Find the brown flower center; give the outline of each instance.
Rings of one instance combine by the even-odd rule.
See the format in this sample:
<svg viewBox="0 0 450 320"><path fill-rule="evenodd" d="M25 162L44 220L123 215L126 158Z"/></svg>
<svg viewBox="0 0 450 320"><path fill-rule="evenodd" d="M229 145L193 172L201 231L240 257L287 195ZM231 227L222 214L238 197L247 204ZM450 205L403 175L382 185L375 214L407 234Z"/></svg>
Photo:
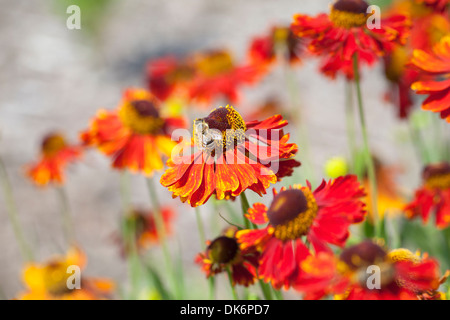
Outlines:
<svg viewBox="0 0 450 320"><path fill-rule="evenodd" d="M330 15L330 19L336 26L345 28L349 29L353 27L360 27L365 25L368 17L367 10L369 6L365 1L361 0L339 0L332 6Z"/></svg>
<svg viewBox="0 0 450 320"><path fill-rule="evenodd" d="M67 263L55 260L46 265L43 271L43 278L45 287L48 292L53 295L57 296L65 294L71 292L67 285L67 280L70 275L67 271L67 269L69 266Z"/></svg>
<svg viewBox="0 0 450 320"><path fill-rule="evenodd" d="M162 127L164 123L163 119L160 118L158 101L154 100L134 100L123 104L119 111L119 116L124 124L126 126L136 133L141 134L154 134L158 132Z"/></svg>
<svg viewBox="0 0 450 320"><path fill-rule="evenodd" d="M213 263L223 263L225 264L231 262L236 256L238 252L239 248L237 241L233 238L231 238L224 236L222 236L217 238L208 246L207 251L209 257Z"/></svg>
<svg viewBox="0 0 450 320"><path fill-rule="evenodd" d="M425 182L425 186L431 189L437 189L444 190L450 188L450 164L446 162L429 165L424 169L423 174L423 178Z"/></svg>
<svg viewBox="0 0 450 320"><path fill-rule="evenodd" d="M212 111L206 118L200 119L196 119L194 122L194 139L196 144L200 149L212 152L216 150L223 150L230 149L245 141L245 136L246 126L244 121L240 114L231 106L224 107L220 107Z"/></svg>
<svg viewBox="0 0 450 320"><path fill-rule="evenodd" d="M62 135L53 133L48 135L43 139L42 144L42 149L41 149L44 156L49 157L56 155L57 153L66 147L66 143L64 138Z"/></svg>
<svg viewBox="0 0 450 320"><path fill-rule="evenodd" d="M317 204L311 191L307 188L301 189L290 189L282 191L276 195L267 212L267 216L271 225L273 226L275 237L283 241L296 239L308 233L309 229L313 222L318 210Z"/></svg>

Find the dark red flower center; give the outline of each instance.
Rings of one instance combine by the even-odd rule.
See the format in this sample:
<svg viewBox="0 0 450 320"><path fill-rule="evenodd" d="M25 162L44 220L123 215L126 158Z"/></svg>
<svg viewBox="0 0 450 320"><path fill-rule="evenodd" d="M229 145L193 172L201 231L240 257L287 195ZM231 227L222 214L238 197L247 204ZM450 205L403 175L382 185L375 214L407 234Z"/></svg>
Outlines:
<svg viewBox="0 0 450 320"><path fill-rule="evenodd" d="M307 234L317 213L317 205L313 195L310 190L306 188L300 189L290 189L282 191L276 195L267 212L267 216L271 225L274 227L274 236L281 240L293 240Z"/></svg>
<svg viewBox="0 0 450 320"><path fill-rule="evenodd" d="M122 106L119 111L119 116L124 124L126 126L130 128L134 133L141 134L155 134L159 132L163 126L164 120L160 116L159 110L159 106L157 100L146 100L134 100L125 102Z"/></svg>
<svg viewBox="0 0 450 320"><path fill-rule="evenodd" d="M131 103L134 108L137 112L137 113L143 117L152 117L156 118L159 117L159 112L157 108L154 103L154 102L146 100L138 100L136 101L132 101Z"/></svg>
<svg viewBox="0 0 450 320"><path fill-rule="evenodd" d="M43 139L42 144L42 149L41 149L43 154L48 157L53 156L66 147L66 143L64 137L59 134L53 133L48 135Z"/></svg>
<svg viewBox="0 0 450 320"><path fill-rule="evenodd" d="M209 257L213 263L223 263L225 264L231 262L236 256L239 250L239 247L237 242L234 238L230 238L225 236L222 236L217 238L209 245L207 249Z"/></svg>
<svg viewBox="0 0 450 320"><path fill-rule="evenodd" d="M450 188L450 163L443 162L441 163L433 164L426 166L424 170L422 175L425 182L425 184L428 188L444 190Z"/></svg>
<svg viewBox="0 0 450 320"><path fill-rule="evenodd" d="M330 19L336 26L346 28L360 27L365 25L368 17L367 10L369 6L365 1L361 0L338 0L332 7L330 15Z"/></svg>

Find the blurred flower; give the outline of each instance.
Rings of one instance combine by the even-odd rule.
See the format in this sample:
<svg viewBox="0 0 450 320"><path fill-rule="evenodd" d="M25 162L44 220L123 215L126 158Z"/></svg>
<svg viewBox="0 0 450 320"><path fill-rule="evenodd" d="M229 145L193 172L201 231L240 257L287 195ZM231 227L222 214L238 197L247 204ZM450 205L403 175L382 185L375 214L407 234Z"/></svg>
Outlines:
<svg viewBox="0 0 450 320"><path fill-rule="evenodd" d="M245 250L240 249L235 236L236 232L236 228L230 228L225 234L211 241L207 241L207 250L203 253L199 253L196 258L196 262L201 265L203 270L208 278L224 272L229 268L231 275L233 287L235 284L246 286L252 285L256 279L256 269L258 266L258 260L259 254L256 250L249 248Z"/></svg>
<svg viewBox="0 0 450 320"><path fill-rule="evenodd" d="M414 50L413 56L411 63L420 70L419 81L412 84L411 88L419 94L429 94L428 98L422 103L422 109L434 112L439 112L442 119L446 119L450 124L450 36L446 36L439 41L432 49L432 54L428 53L422 50Z"/></svg>
<svg viewBox="0 0 450 320"><path fill-rule="evenodd" d="M64 183L64 170L67 165L68 164L73 162L80 158L82 154L82 149L80 146L70 145L66 142L64 136L58 133L51 133L44 138L41 145L41 156L38 162L28 165L26 171L27 176L36 184L40 186L44 186L50 183L60 184Z"/></svg>
<svg viewBox="0 0 450 320"><path fill-rule="evenodd" d="M443 11L447 8L450 3L450 1L448 0L414 0L417 2L415 3L423 4L427 6L432 8L437 11Z"/></svg>
<svg viewBox="0 0 450 320"><path fill-rule="evenodd" d="M364 196L364 192L358 181L356 176L344 176L321 184L315 191L311 191L311 186L303 187L298 185L287 189L283 187L278 193L274 188L274 198L269 208L260 203L255 203L245 216L253 223L259 225L269 223L264 229L244 230L238 231L237 237L242 249L245 250L250 247L255 247L261 251L260 264L258 271L259 276L267 282L271 282L274 287L278 289L283 286L287 288L295 282L300 272L299 267L302 261L310 254L304 243L303 236L313 246L316 252L329 251L328 243L343 247L349 235L349 228L351 224L363 221L365 213L365 205L360 199Z"/></svg>
<svg viewBox="0 0 450 320"><path fill-rule="evenodd" d="M299 167L300 163L293 159L298 150L297 144L288 143L289 135L280 130L288 124L279 114L262 121L244 122L240 114L231 106L215 108L206 118L194 120L194 137L189 143L189 151L195 147L196 151L169 159L167 163L169 167L161 178L161 184L166 187L172 192L174 197L180 197L183 202L187 201L192 207L199 206L207 202L211 195L215 194L217 199L222 200L238 196L247 189L252 190L260 195L265 194L268 187L283 177L291 175L294 167Z"/></svg>
<svg viewBox="0 0 450 320"><path fill-rule="evenodd" d="M231 53L225 50L215 50L194 55L193 60L196 70L195 76L189 84L189 97L193 102L198 103L208 104L217 99L223 99L228 102L233 103L237 102L239 97L238 90L242 85L255 83L259 78L261 73L259 66L249 65L237 65L233 60Z"/></svg>
<svg viewBox="0 0 450 320"><path fill-rule="evenodd" d="M447 228L450 224L450 163L444 162L426 166L422 173L423 181L423 185L416 191L414 199L405 208L406 215L410 218L421 217L424 223L426 223L432 213L435 213L435 223L438 228Z"/></svg>
<svg viewBox="0 0 450 320"><path fill-rule="evenodd" d="M45 263L28 263L25 267L23 274L23 280L28 290L20 295L18 299L29 300L92 300L109 298L115 285L110 281L105 279L81 277L81 288L68 289L68 283L69 277L74 273L67 269L71 266L76 266L83 270L86 264L86 256L78 247L72 247L65 256L57 256Z"/></svg>
<svg viewBox="0 0 450 320"><path fill-rule="evenodd" d="M348 172L348 166L347 161L345 158L341 157L333 157L326 162L325 167L325 172L328 177L333 178L337 178L337 177L346 175Z"/></svg>
<svg viewBox="0 0 450 320"><path fill-rule="evenodd" d="M160 238L159 237L154 216L154 213L141 210L135 209L125 218L125 224L131 228L133 228L137 247L138 250L144 250L155 244L159 243ZM173 209L167 207L161 209L161 214L164 224L164 229L167 237L172 233L172 223L175 215ZM122 241L124 246L124 253L128 253L131 249L126 246L126 241Z"/></svg>
<svg viewBox="0 0 450 320"><path fill-rule="evenodd" d="M291 64L299 62L303 48L301 38L295 36L292 32L289 27L277 26L272 28L269 34L254 38L251 43L248 52L251 63L262 68L268 67L275 62L279 53L284 54L285 60Z"/></svg>
<svg viewBox="0 0 450 320"><path fill-rule="evenodd" d="M165 110L161 109L159 101L148 91L140 89L128 89L124 94L123 100L117 110L112 111L100 110L93 120L89 129L81 133L81 138L85 145L95 147L105 154L111 157L113 161L112 166L118 169L128 169L134 172L141 172L148 176L152 176L154 172L164 168L163 157L169 157L173 148L177 142L171 140L171 130L185 126L184 118L164 114Z"/></svg>
<svg viewBox="0 0 450 320"><path fill-rule="evenodd" d="M161 101L165 101L169 98L174 96L185 95L186 87L190 80L194 77L195 71L194 66L189 59L178 59L173 56L167 56L150 61L147 65L147 79L150 91Z"/></svg>
<svg viewBox="0 0 450 320"><path fill-rule="evenodd" d="M398 173L398 168L384 165L378 158L374 157L375 170L377 183L377 195L378 213L382 219L386 214L393 215L397 213L402 212L405 205L405 201L401 195L399 188L395 181L395 177ZM371 206L373 196L370 190L370 182L366 173L363 183L365 190L367 190L367 198L366 203L369 209ZM369 211L370 216L373 220L372 212Z"/></svg>
<svg viewBox="0 0 450 320"><path fill-rule="evenodd" d="M323 56L324 60L321 69L322 73L334 79L337 73L342 72L349 79L354 79L353 58L356 55L360 64L372 65L381 56L392 50L395 44L404 44L408 34L409 21L404 15L395 15L382 19L379 28L369 28L366 24L371 14L366 13L369 6L364 0L339 0L332 5L330 14L319 14L316 18L301 14L294 15L294 21L291 26L295 35L311 39L308 49L314 54Z"/></svg>
<svg viewBox="0 0 450 320"><path fill-rule="evenodd" d="M412 300L435 297L442 279L439 278L439 265L436 261L427 257L422 258L407 253L405 249L388 254L383 248L367 239L366 241L345 249L338 258L329 252L321 252L316 256L311 255L301 263L301 276L295 286L299 290L305 292L305 299L319 299L330 294L336 294L335 299L356 300ZM375 266L379 268L379 280L380 288L368 288L369 277L375 276L373 271L368 272L370 266Z"/></svg>

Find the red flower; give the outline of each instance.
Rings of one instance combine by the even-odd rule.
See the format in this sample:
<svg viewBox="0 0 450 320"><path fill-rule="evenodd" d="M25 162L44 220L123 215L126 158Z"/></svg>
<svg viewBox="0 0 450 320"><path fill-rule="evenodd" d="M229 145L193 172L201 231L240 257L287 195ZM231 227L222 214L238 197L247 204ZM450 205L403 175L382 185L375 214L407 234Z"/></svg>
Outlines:
<svg viewBox="0 0 450 320"><path fill-rule="evenodd" d="M335 294L337 299L354 300L402 300L435 299L439 296L437 290L446 277L439 279L439 264L425 255L422 259L405 249L394 250L387 255L386 250L368 240L356 245L345 249L338 258L329 252L321 252L316 256L311 255L301 263L301 275L295 285L296 289L305 293L305 297L309 299L319 299L330 294ZM376 266L380 273L380 278L375 283L369 278L373 274ZM369 284L380 286L369 288Z"/></svg>
<svg viewBox="0 0 450 320"><path fill-rule="evenodd" d="M365 194L357 180L356 176L347 176L324 182L313 192L309 183L307 187L295 186L289 189L283 187L279 193L274 190L274 199L269 208L260 203L255 203L246 216L253 223L259 225L269 223L264 229L238 231L237 237L242 249L254 247L261 251L260 264L258 271L259 276L267 282L271 282L275 288L288 287L297 279L301 262L310 254L304 243L303 237L312 244L316 252L329 251L328 243L343 247L349 235L349 225L363 221L366 212L364 203L360 200Z"/></svg>
<svg viewBox="0 0 450 320"><path fill-rule="evenodd" d="M194 120L194 138L189 144L188 155L183 154L167 161L169 168L161 178L161 184L166 187L172 192L174 197L180 197L183 202L187 201L193 207L204 204L214 193L219 200L238 196L247 189L252 190L260 195L265 194L268 187L283 177L292 174L293 168L301 164L293 159L298 150L297 145L288 142L289 134L284 134L282 128L289 124L279 115L273 116L263 121L244 122L240 114L231 106L216 108L206 118Z"/></svg>
<svg viewBox="0 0 450 320"><path fill-rule="evenodd" d="M256 250L250 249L242 250L240 249L235 237L236 229L231 229L226 232L226 234L217 238L212 241L208 241L206 252L197 254L196 262L201 265L203 270L208 278L227 271L228 268L231 272L231 278L233 286L237 284L247 286L252 285L256 279L256 270L258 266L258 258L259 254Z"/></svg>
<svg viewBox="0 0 450 320"><path fill-rule="evenodd" d="M195 55L193 59L196 69L195 76L189 84L189 98L195 102L200 103L208 104L217 99L223 99L231 103L237 102L239 97L238 90L242 85L255 83L260 76L261 72L259 67L252 65L236 65L230 53L224 50L219 50Z"/></svg>
<svg viewBox="0 0 450 320"><path fill-rule="evenodd" d="M178 59L173 56L167 56L149 62L147 66L147 75L149 87L150 90L159 100L164 101L176 93L181 95L185 94L187 84L194 77L194 66L190 63L188 59Z"/></svg>
<svg viewBox="0 0 450 320"><path fill-rule="evenodd" d="M407 36L408 22L407 18L401 14L382 19L380 29L367 27L367 21L370 16L367 12L369 5L363 0L338 0L332 7L330 15L320 14L315 17L299 14L295 15L291 28L297 36L308 38L312 41L308 48L314 54L323 56L324 60L322 64L321 71L328 76L334 78L339 71L349 79L354 79L353 66L353 57L356 55L360 64L372 65L381 56L392 50L394 44L404 44Z"/></svg>
<svg viewBox="0 0 450 320"><path fill-rule="evenodd" d="M450 3L450 1L448 0L416 0L417 3L426 5L427 6L432 8L437 11L439 11L441 12L445 10Z"/></svg>
<svg viewBox="0 0 450 320"><path fill-rule="evenodd" d="M277 58L277 53L283 53L287 61L292 64L300 61L300 56L303 48L302 47L301 38L296 37L292 32L289 27L282 27L279 26L272 28L271 32L267 35L254 38L251 43L248 53L251 63L262 68L267 67L274 63Z"/></svg>
<svg viewBox="0 0 450 320"><path fill-rule="evenodd" d="M450 224L450 163L438 163L426 167L423 172L423 177L424 183L422 187L415 192L415 197L411 203L406 206L405 210L408 217L413 218L419 216L426 223L432 213L435 213L435 218L436 226L440 228L447 228Z"/></svg>
<svg viewBox="0 0 450 320"><path fill-rule="evenodd" d="M438 43L433 48L431 54L421 50L414 50L413 57L411 63L421 71L420 80L412 84L411 88L419 94L429 94L428 98L422 103L422 109L434 112L439 112L442 119L446 119L447 122L450 122L450 36L446 36Z"/></svg>
<svg viewBox="0 0 450 320"><path fill-rule="evenodd" d="M159 102L152 94L145 90L130 89L125 92L123 100L118 110L110 111L100 110L92 122L90 128L81 134L81 138L85 145L96 147L105 154L112 157L113 161L112 166L118 169L128 169L134 172L142 172L150 177L156 170L160 170L164 167L162 156L170 156L176 142L171 140L171 129L184 126L184 119L177 117L163 117Z"/></svg>
<svg viewBox="0 0 450 320"><path fill-rule="evenodd" d="M65 139L61 134L56 133L52 133L43 138L41 149L41 157L39 162L28 165L26 173L29 178L36 184L40 186L44 186L50 183L62 184L64 181L64 170L67 165L68 164L80 158L82 154L82 149L80 146L68 145Z"/></svg>

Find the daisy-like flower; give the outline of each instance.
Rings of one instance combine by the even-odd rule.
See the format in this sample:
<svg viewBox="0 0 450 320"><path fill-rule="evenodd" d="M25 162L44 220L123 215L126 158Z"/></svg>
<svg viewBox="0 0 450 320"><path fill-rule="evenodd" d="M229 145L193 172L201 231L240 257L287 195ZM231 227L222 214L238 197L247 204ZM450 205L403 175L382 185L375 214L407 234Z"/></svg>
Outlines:
<svg viewBox="0 0 450 320"><path fill-rule="evenodd" d="M246 286L252 285L256 280L256 270L258 266L258 261L259 253L253 249L241 250L235 237L236 231L235 227L225 231L223 235L218 237L212 241L207 241L207 247L206 251L198 254L195 261L199 264L208 278L212 277L220 273L225 272L229 269L231 276L232 285L235 286L236 284Z"/></svg>
<svg viewBox="0 0 450 320"><path fill-rule="evenodd" d="M432 49L432 54L421 50L414 50L413 56L411 63L420 70L419 80L412 84L411 88L419 94L429 94L428 98L423 102L422 107L425 110L440 113L441 118L450 123L450 36L446 36L439 41Z"/></svg>
<svg viewBox="0 0 450 320"><path fill-rule="evenodd" d="M437 11L441 11L441 12L446 10L450 4L450 1L448 0L414 0L417 2L415 3L423 4L427 6L432 8Z"/></svg>
<svg viewBox="0 0 450 320"><path fill-rule="evenodd" d="M320 252L317 256L309 255L301 264L301 276L295 286L300 291L304 292L307 299L319 299L325 296L335 294L335 299L356 300L403 300L434 299L438 297L438 289L440 285L446 278L447 274L440 279L438 262L425 256L421 258L404 249L394 250L388 254L385 249L367 239L360 244L347 248L337 257L328 252ZM379 271L378 281L372 280L375 270ZM378 289L371 287L371 285L379 285Z"/></svg>
<svg viewBox="0 0 450 320"><path fill-rule="evenodd" d="M223 99L231 103L237 102L239 98L238 90L241 86L246 85L253 84L259 79L261 72L258 66L250 65L237 65L234 61L231 53L225 50L217 50L198 54L193 56L193 62L196 70L195 75L188 87L190 100L197 103L202 103L207 105L217 99Z"/></svg>
<svg viewBox="0 0 450 320"><path fill-rule="evenodd" d="M404 15L396 15L381 19L379 29L368 25L367 21L371 14L367 12L369 6L364 0L339 0L332 5L330 14L320 14L315 17L299 14L295 15L291 28L295 35L311 40L308 49L314 54L323 56L324 60L322 64L321 71L328 76L334 78L338 73L342 73L349 79L354 79L353 63L354 55L358 58L358 63L371 65L391 50L396 43L405 44L409 22Z"/></svg>
<svg viewBox="0 0 450 320"><path fill-rule="evenodd" d="M183 151L184 153L173 157L166 162L169 167L159 181L172 192L174 197L179 197L194 207L202 205L214 194L219 200L237 197L247 189L252 190L260 195L265 194L268 187L283 177L291 175L293 171L300 163L293 159L298 150L297 144L288 143L289 134L284 134L282 128L288 124L279 114L262 121L245 122L239 113L231 106L215 108L206 118L194 120L194 137Z"/></svg>
<svg viewBox="0 0 450 320"><path fill-rule="evenodd" d="M406 215L410 218L421 217L425 224L433 213L435 214L435 223L438 228L447 228L450 224L450 163L444 162L442 163L433 164L426 166L422 173L423 185L415 193L415 197L405 208Z"/></svg>
<svg viewBox="0 0 450 320"><path fill-rule="evenodd" d="M82 150L81 146L73 145L68 144L64 136L58 133L51 133L44 138L41 145L41 155L40 160L27 166L26 171L27 176L36 184L40 186L45 186L51 183L60 184L64 183L64 170L67 165L79 159L82 154Z"/></svg>
<svg viewBox="0 0 450 320"><path fill-rule="evenodd" d="M112 111L100 110L92 121L90 128L81 133L81 138L85 145L96 147L103 153L112 158L112 166L117 169L128 169L133 172L141 172L148 176L152 176L155 172L164 168L163 158L170 156L173 148L177 142L171 140L171 133L174 128L184 127L184 118L166 116L159 101L148 91L141 89L129 89L124 93L124 97L118 109Z"/></svg>
<svg viewBox="0 0 450 320"><path fill-rule="evenodd" d="M278 53L284 54L287 61L292 64L300 61L300 57L303 49L301 38L295 36L289 27L278 26L273 28L268 35L257 37L252 40L248 53L249 58L252 64L262 67L269 66L276 61Z"/></svg>
<svg viewBox="0 0 450 320"><path fill-rule="evenodd" d="M160 239L156 225L156 222L153 213L137 209L135 209L125 219L125 224L131 228L133 228L136 242L137 250L144 250L149 248L149 247L158 243ZM172 235L172 223L175 215L173 210L169 207L161 208L161 215L163 220L166 237ZM131 250L124 241L122 241L125 247L123 249L125 254Z"/></svg>
<svg viewBox="0 0 450 320"><path fill-rule="evenodd" d="M193 77L195 73L194 65L191 63L189 59L178 59L173 56L167 56L149 62L147 66L147 79L150 91L161 101L165 101L176 94L182 96L186 95L187 86L189 82Z"/></svg>
<svg viewBox="0 0 450 320"><path fill-rule="evenodd" d="M57 256L45 263L37 263L33 262L26 265L23 274L23 280L28 290L20 295L18 299L29 300L90 300L105 299L111 296L114 286L112 282L106 279L81 277L81 282L78 289L73 279L77 269L73 267L78 267L78 270L83 270L86 264L86 256L78 247L72 247L65 256ZM76 287L70 289L69 284Z"/></svg>
<svg viewBox="0 0 450 320"><path fill-rule="evenodd" d="M259 225L268 224L263 229L242 230L237 233L237 237L243 251L250 247L255 247L261 252L260 263L258 270L259 276L267 282L271 282L274 287L278 289L282 287L289 288L296 280L300 273L299 265L309 254L309 249L304 245L305 241L311 243L316 252L330 251L329 244L343 247L349 235L349 225L363 221L366 212L365 205L361 200L365 194L358 181L356 176L344 176L321 184L316 190L312 191L309 183L307 187L295 186L288 189L283 187L280 192L274 191L274 198L269 207L259 203L254 204L245 216L253 223Z"/></svg>

